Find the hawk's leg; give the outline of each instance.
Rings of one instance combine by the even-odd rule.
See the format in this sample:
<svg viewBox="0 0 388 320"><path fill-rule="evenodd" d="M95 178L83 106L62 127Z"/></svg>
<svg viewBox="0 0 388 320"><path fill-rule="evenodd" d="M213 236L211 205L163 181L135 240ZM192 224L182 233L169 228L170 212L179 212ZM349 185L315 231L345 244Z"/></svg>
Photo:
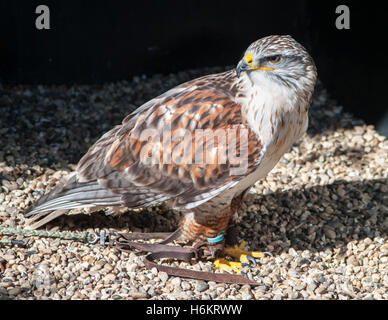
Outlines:
<svg viewBox="0 0 388 320"><path fill-rule="evenodd" d="M237 237L238 235L238 230L236 225L232 220L226 233L225 242L224 255L231 257L238 260L239 262L230 261L224 258L216 259L214 263L215 269L220 270L231 270L237 273L241 273L242 267L252 264L256 266L255 258L263 258L265 253L258 251L248 251L244 250L246 245L246 241L242 241L239 245ZM236 212L241 206L243 200L248 190L239 196L234 198L231 204L231 212Z"/></svg>
<svg viewBox="0 0 388 320"><path fill-rule="evenodd" d="M225 234L228 227L229 222L231 215L230 208L227 207L222 209L217 212L209 213L207 205L205 208L203 205L199 207L192 210L194 211L186 213L180 222L180 229L182 233L182 238L187 241L200 242L206 241L209 238L214 238L221 234L221 233Z"/></svg>
<svg viewBox="0 0 388 320"><path fill-rule="evenodd" d="M222 250L224 255L240 260L238 262L231 261L224 258L217 258L214 262L215 268L223 270L227 269L232 270L237 273L241 273L240 269L249 263L256 264L254 258L258 258L263 257L263 252L245 251L244 248L246 244L244 240L239 246L237 240L237 232L236 225L230 222L233 213L237 212L241 205L245 192L239 196L234 198L229 204L221 203L222 199L215 198L185 214L180 223L180 229L182 232L183 239L199 243L204 241L208 241L221 235L225 235L227 237L221 241L216 243L215 247L218 252L210 252L213 259ZM226 247L223 246L226 241Z"/></svg>

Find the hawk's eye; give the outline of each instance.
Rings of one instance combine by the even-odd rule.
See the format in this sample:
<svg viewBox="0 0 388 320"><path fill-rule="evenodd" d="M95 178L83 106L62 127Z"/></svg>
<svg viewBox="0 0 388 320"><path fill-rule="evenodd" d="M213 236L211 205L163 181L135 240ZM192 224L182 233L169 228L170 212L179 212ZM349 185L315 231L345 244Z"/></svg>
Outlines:
<svg viewBox="0 0 388 320"><path fill-rule="evenodd" d="M277 64L281 62L282 58L282 56L280 55L273 55L275 56L271 56L267 58L267 62L268 61L272 64Z"/></svg>

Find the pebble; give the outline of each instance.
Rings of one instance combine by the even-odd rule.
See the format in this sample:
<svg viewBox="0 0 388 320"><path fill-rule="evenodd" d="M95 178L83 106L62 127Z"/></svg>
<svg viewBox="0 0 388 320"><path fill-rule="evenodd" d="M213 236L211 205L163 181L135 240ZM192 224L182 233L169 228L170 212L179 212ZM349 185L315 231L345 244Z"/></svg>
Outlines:
<svg viewBox="0 0 388 320"><path fill-rule="evenodd" d="M105 272L109 272L113 270L113 266L109 265L111 264L106 263L103 268Z"/></svg>
<svg viewBox="0 0 388 320"><path fill-rule="evenodd" d="M209 287L208 283L204 282L201 282L197 284L196 289L198 292L202 292L208 290L209 288Z"/></svg>
<svg viewBox="0 0 388 320"><path fill-rule="evenodd" d="M181 284L181 286L184 291L188 291L191 290L192 287L191 286L189 282L185 281L184 280Z"/></svg>
<svg viewBox="0 0 388 320"><path fill-rule="evenodd" d="M330 226L325 226L324 229L325 235L330 239L334 240L336 237L336 233L333 228L329 227Z"/></svg>
<svg viewBox="0 0 388 320"><path fill-rule="evenodd" d="M12 288L14 289L10 289L8 292L9 295L12 296L18 296L16 295L20 294L21 290L20 288Z"/></svg>
<svg viewBox="0 0 388 320"><path fill-rule="evenodd" d="M164 283L167 281L169 276L168 275L166 272L159 272L158 275L159 279Z"/></svg>
<svg viewBox="0 0 388 320"><path fill-rule="evenodd" d="M357 258L354 256L350 256L347 260L347 264L349 265L356 266L354 267L359 266L359 262Z"/></svg>
<svg viewBox="0 0 388 320"><path fill-rule="evenodd" d="M104 277L104 281L107 282L113 282L116 278L117 277L113 274L108 274Z"/></svg>
<svg viewBox="0 0 388 320"><path fill-rule="evenodd" d="M242 293L242 300L252 300L253 298L251 294L249 293L244 293L246 292Z"/></svg>
<svg viewBox="0 0 388 320"><path fill-rule="evenodd" d="M3 259L7 261L13 260L15 259L15 255L10 254L6 254L2 256Z"/></svg>
<svg viewBox="0 0 388 320"><path fill-rule="evenodd" d="M138 264L134 263L132 263L128 265L127 270L129 272L135 272L138 267Z"/></svg>
<svg viewBox="0 0 388 320"><path fill-rule="evenodd" d="M181 278L177 277L176 277L171 280L171 284L175 286L176 287L180 287L181 283Z"/></svg>
<svg viewBox="0 0 388 320"><path fill-rule="evenodd" d="M146 299L147 297L147 293L140 292L138 291L134 291L136 292L131 292L130 295L132 298L137 299Z"/></svg>
<svg viewBox="0 0 388 320"><path fill-rule="evenodd" d="M30 260L33 264L37 264L41 262L42 261L42 257L41 256L37 254L33 254L32 256L31 254Z"/></svg>

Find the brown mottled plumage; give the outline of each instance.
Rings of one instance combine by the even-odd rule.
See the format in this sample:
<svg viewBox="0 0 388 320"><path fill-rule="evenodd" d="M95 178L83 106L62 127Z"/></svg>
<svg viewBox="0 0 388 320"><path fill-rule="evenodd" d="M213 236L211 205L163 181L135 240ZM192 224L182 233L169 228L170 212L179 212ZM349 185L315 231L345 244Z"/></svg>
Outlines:
<svg viewBox="0 0 388 320"><path fill-rule="evenodd" d="M307 115L316 79L316 71L313 61L304 48L289 36L271 36L257 41L248 48L245 59L240 62L238 69L193 80L170 90L145 104L124 119L123 123L105 134L92 146L79 163L76 172L71 175L67 182L42 198L25 213L27 217L41 216L42 212L86 207L123 205L132 208L146 207L165 202L172 208L186 212L180 224L184 239L193 240L213 237L225 231L244 193L258 180L264 178L296 140L300 138L307 128ZM46 217L45 222L51 219Z"/></svg>

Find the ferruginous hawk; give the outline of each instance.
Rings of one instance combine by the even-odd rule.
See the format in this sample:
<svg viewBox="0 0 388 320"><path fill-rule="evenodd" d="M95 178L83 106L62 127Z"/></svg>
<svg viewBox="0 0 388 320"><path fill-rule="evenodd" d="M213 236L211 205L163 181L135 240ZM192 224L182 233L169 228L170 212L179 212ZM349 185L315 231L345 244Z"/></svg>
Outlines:
<svg viewBox="0 0 388 320"><path fill-rule="evenodd" d="M80 161L75 172L69 175L67 181L40 199L24 215L34 221L48 214L43 221L48 222L66 210L83 207L110 206L125 206L129 208L144 208L165 202L173 209L185 212L179 226L182 240L197 241L216 237L225 233L247 190L271 171L280 159L305 132L308 125L308 113L317 76L317 72L313 60L306 50L290 36L268 36L251 44L236 69L222 73L205 76L180 85L151 100L126 117L122 123L103 135L89 150Z"/></svg>

